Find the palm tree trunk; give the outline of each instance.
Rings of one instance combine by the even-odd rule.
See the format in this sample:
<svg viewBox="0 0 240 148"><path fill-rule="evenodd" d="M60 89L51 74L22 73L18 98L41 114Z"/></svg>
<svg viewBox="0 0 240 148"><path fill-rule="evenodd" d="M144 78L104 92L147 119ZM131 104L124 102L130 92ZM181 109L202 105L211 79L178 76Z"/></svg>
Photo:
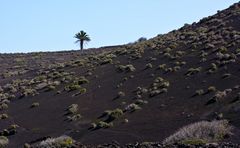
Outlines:
<svg viewBox="0 0 240 148"><path fill-rule="evenodd" d="M81 40L80 42L80 46L81 52L83 49L83 42L85 41Z"/></svg>

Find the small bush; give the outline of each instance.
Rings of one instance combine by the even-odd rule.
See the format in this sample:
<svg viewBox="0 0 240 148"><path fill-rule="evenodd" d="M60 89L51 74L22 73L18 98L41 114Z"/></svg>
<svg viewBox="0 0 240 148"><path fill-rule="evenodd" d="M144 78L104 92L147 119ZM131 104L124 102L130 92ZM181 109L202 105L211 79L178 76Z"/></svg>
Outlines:
<svg viewBox="0 0 240 148"><path fill-rule="evenodd" d="M165 69L166 68L166 64L162 64L158 66L158 69Z"/></svg>
<svg viewBox="0 0 240 148"><path fill-rule="evenodd" d="M214 98L219 99L225 98L227 96L227 92L225 91L217 91L214 96Z"/></svg>
<svg viewBox="0 0 240 148"><path fill-rule="evenodd" d="M0 148L2 148L6 147L9 143L9 142L8 138L4 136L0 136Z"/></svg>
<svg viewBox="0 0 240 148"><path fill-rule="evenodd" d="M8 105L6 103L2 103L0 106L0 110L4 110L8 109Z"/></svg>
<svg viewBox="0 0 240 148"><path fill-rule="evenodd" d="M119 65L117 68L118 71L121 72L125 71L126 72L132 72L136 70L134 66L130 64L128 65L123 66L125 65Z"/></svg>
<svg viewBox="0 0 240 148"><path fill-rule="evenodd" d="M22 93L22 97L31 96L35 96L37 93L38 92L34 89L28 88L29 89L24 89Z"/></svg>
<svg viewBox="0 0 240 148"><path fill-rule="evenodd" d="M196 90L195 95L198 96L203 95L204 94L204 90L202 89L198 89L200 90Z"/></svg>
<svg viewBox="0 0 240 148"><path fill-rule="evenodd" d="M119 91L117 96L118 98L126 96L125 95L125 93L121 91Z"/></svg>
<svg viewBox="0 0 240 148"><path fill-rule="evenodd" d="M145 65L145 68L148 69L153 67L154 66L150 63L149 63Z"/></svg>
<svg viewBox="0 0 240 148"><path fill-rule="evenodd" d="M227 135L231 134L232 127L230 126L229 125L227 120L220 120L218 121L211 121L213 122L203 121L199 122L188 125L180 129L175 133L169 137L164 140L163 143L169 145L167 144L184 143L199 142L207 142L205 143L217 142L221 141Z"/></svg>
<svg viewBox="0 0 240 148"><path fill-rule="evenodd" d="M7 119L8 117L8 115L4 113L5 114L0 114L0 119Z"/></svg>
<svg viewBox="0 0 240 148"><path fill-rule="evenodd" d="M76 114L78 110L78 104L73 104L69 106L68 109L68 113L71 114Z"/></svg>
<svg viewBox="0 0 240 148"><path fill-rule="evenodd" d="M31 108L39 107L40 104L38 102L34 102L33 104L32 102Z"/></svg>
<svg viewBox="0 0 240 148"><path fill-rule="evenodd" d="M99 122L91 123L91 127L92 129L101 128L108 128L113 126L113 123L112 122L108 123L103 121L97 121Z"/></svg>
<svg viewBox="0 0 240 148"><path fill-rule="evenodd" d="M215 92L216 91L216 87L214 86L209 86L208 88L208 92Z"/></svg>
<svg viewBox="0 0 240 148"><path fill-rule="evenodd" d="M117 108L117 109L110 111L109 115L109 119L112 120L114 120L122 116L123 114L123 113L122 109Z"/></svg>
<svg viewBox="0 0 240 148"><path fill-rule="evenodd" d="M137 110L140 110L141 108L138 104L132 103L130 104L125 107L125 111L128 111L133 112Z"/></svg>
<svg viewBox="0 0 240 148"><path fill-rule="evenodd" d="M82 118L81 114L76 114L72 116L67 116L67 119L70 121L76 121L81 118Z"/></svg>
<svg viewBox="0 0 240 148"><path fill-rule="evenodd" d="M67 86L64 88L66 91L72 91L81 89L81 86L77 84L71 84Z"/></svg>
<svg viewBox="0 0 240 148"><path fill-rule="evenodd" d="M139 99L137 100L136 100L135 104L140 105L148 104L148 101L140 99Z"/></svg>
<svg viewBox="0 0 240 148"><path fill-rule="evenodd" d="M149 96L152 97L156 96L163 93L167 93L168 89L167 91L167 88L163 88L159 90L154 90L150 91L150 92Z"/></svg>
<svg viewBox="0 0 240 148"><path fill-rule="evenodd" d="M101 60L100 65L104 65L107 64L112 63L113 60L109 58L105 58L107 59L102 59L102 62Z"/></svg>
<svg viewBox="0 0 240 148"><path fill-rule="evenodd" d="M87 83L89 83L89 82L86 78L82 76L82 78L81 76L78 80L77 79L74 83L79 85Z"/></svg>
<svg viewBox="0 0 240 148"><path fill-rule="evenodd" d="M82 94L86 93L87 91L87 89L82 87L79 89L79 93Z"/></svg>
<svg viewBox="0 0 240 148"><path fill-rule="evenodd" d="M61 136L57 138L49 138L41 142L40 141L39 147L42 148L61 148L65 147L63 148L71 147L74 143L75 142L71 137L67 136Z"/></svg>
<svg viewBox="0 0 240 148"><path fill-rule="evenodd" d="M192 75L200 72L202 68L200 67L196 68L192 68L188 69L187 73L186 74L187 76L191 76Z"/></svg>
<svg viewBox="0 0 240 148"><path fill-rule="evenodd" d="M17 129L19 126L16 124L12 124L9 129Z"/></svg>

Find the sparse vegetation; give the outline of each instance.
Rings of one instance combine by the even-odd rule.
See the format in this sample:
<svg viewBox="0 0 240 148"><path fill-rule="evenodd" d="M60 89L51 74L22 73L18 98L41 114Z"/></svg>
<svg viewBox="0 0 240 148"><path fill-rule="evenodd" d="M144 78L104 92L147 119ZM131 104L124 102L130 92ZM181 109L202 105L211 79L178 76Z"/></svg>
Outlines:
<svg viewBox="0 0 240 148"><path fill-rule="evenodd" d="M46 147L57 147L56 145L69 148L83 146L80 140L75 143L71 140L62 144L54 144L58 138L53 138L49 136L68 134L78 138L76 140L82 139L83 143L106 143L109 147L108 142L114 140L113 146L122 147L117 142L124 143L133 141L140 138L143 143L125 145L132 147L157 147L162 146L171 147L178 146L196 147L200 146L205 147L212 145L216 147L222 147L222 139L228 143L239 141L238 132L240 126L237 122L239 117L240 96L239 71L240 46L239 17L240 2L232 7L213 16L204 18L198 23L186 24L181 28L165 34L161 34L148 40L142 38L137 42L121 45L93 48L84 51L75 50L47 52L0 54L0 136L5 136L10 140L9 147L22 147L25 141L30 143L24 147L40 147L40 141L44 139ZM90 39L86 32L79 32L75 36L83 50L84 43ZM182 128L170 137L166 138L164 133L168 133L177 126L201 120L207 120L189 125ZM149 142L144 140L154 140L154 136L161 140L165 139L166 144L174 145L163 145L158 142ZM231 128L224 119L227 118L235 127L233 131L233 137L227 130ZM147 131L134 132L142 129ZM218 121L207 122L214 119ZM104 129L109 127L113 129Z"/></svg>

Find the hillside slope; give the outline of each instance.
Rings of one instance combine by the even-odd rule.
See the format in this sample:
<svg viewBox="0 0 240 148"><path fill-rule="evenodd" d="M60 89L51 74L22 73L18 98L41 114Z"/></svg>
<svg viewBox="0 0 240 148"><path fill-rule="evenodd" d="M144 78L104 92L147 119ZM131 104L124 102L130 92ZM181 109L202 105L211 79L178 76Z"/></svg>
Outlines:
<svg viewBox="0 0 240 148"><path fill-rule="evenodd" d="M183 126L202 120L227 119L234 128L233 133L226 141L239 143L240 138L240 39L240 2L225 10L219 12L215 15L202 19L200 22L185 26L179 29L143 42L113 47L105 47L98 49L91 49L83 53L79 51L49 52L22 54L0 54L0 112L1 116L0 123L0 132L9 138L9 147L20 147L26 143L34 144L49 137L57 137L63 135L67 135L79 142L86 144L96 144L109 143L115 140L122 144L136 142L161 141ZM108 128L99 128L103 126L111 126Z"/></svg>

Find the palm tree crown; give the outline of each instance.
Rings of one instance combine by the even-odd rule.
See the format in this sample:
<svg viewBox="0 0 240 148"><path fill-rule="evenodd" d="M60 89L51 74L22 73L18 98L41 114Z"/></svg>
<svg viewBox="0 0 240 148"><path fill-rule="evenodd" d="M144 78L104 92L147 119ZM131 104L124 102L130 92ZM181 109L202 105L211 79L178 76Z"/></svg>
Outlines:
<svg viewBox="0 0 240 148"><path fill-rule="evenodd" d="M85 40L86 42L91 41L90 37L88 35L85 31L81 31L77 33L76 33L74 37L75 38L78 40L74 43L78 43L79 41L80 45L80 49L83 50L83 47Z"/></svg>

